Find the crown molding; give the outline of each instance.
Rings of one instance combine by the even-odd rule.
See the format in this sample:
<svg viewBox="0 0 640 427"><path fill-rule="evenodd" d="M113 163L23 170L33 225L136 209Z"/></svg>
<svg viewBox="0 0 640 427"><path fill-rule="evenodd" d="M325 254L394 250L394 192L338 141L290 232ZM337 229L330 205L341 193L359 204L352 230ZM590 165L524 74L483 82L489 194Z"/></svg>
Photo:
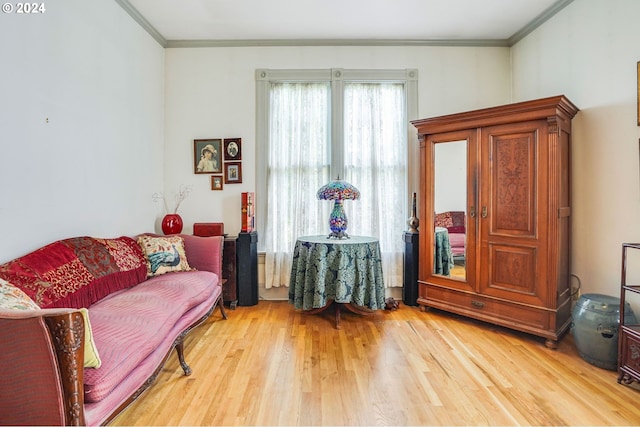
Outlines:
<svg viewBox="0 0 640 427"><path fill-rule="evenodd" d="M375 39L253 39L221 40L167 40L159 33L139 11L132 6L128 0L115 0L128 14L164 48L191 48L214 47L295 47L318 46L416 46L473 47L511 47L528 35L575 0L558 0L528 24L508 39Z"/></svg>
<svg viewBox="0 0 640 427"><path fill-rule="evenodd" d="M508 40L482 40L460 39L244 39L240 40L168 40L165 48L191 48L214 47L297 47L320 46L439 46L508 47Z"/></svg>
<svg viewBox="0 0 640 427"><path fill-rule="evenodd" d="M509 38L508 41L509 47L514 45L536 29L575 0L558 0L533 20L524 27Z"/></svg>
<svg viewBox="0 0 640 427"><path fill-rule="evenodd" d="M163 47L167 47L167 41L149 22L145 17L140 14L140 12L131 5L128 0L115 0L141 27L145 30Z"/></svg>

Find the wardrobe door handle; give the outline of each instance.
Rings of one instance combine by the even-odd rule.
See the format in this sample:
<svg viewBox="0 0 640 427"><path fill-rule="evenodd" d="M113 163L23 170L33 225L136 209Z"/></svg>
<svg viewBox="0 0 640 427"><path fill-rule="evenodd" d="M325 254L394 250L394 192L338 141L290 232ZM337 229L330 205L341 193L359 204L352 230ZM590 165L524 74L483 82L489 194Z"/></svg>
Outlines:
<svg viewBox="0 0 640 427"><path fill-rule="evenodd" d="M485 206L482 207L482 212L481 214L482 218L487 218L487 207Z"/></svg>
<svg viewBox="0 0 640 427"><path fill-rule="evenodd" d="M471 205L469 215L471 218L475 218L476 214L475 208L476 207L472 206Z"/></svg>

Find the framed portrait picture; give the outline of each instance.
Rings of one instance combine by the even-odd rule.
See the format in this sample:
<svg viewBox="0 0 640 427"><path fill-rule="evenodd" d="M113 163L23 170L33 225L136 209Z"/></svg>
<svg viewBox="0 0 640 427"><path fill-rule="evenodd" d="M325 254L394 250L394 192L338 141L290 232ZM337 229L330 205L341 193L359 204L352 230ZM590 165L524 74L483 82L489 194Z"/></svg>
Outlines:
<svg viewBox="0 0 640 427"><path fill-rule="evenodd" d="M225 184L242 183L242 167L241 162L225 162L224 170Z"/></svg>
<svg viewBox="0 0 640 427"><path fill-rule="evenodd" d="M241 160L241 138L228 138L224 140L224 157L225 161L234 161Z"/></svg>
<svg viewBox="0 0 640 427"><path fill-rule="evenodd" d="M194 173L199 174L222 173L222 139L196 139L194 142Z"/></svg>
<svg viewBox="0 0 640 427"><path fill-rule="evenodd" d="M212 176L211 179L211 189L214 190L222 190L223 188L223 176Z"/></svg>

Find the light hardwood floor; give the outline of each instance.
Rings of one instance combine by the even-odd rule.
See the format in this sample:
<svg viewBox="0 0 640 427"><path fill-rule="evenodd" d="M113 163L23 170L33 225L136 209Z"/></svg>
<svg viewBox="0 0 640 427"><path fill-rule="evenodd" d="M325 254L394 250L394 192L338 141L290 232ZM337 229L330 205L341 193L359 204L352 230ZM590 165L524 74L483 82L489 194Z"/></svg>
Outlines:
<svg viewBox="0 0 640 427"><path fill-rule="evenodd" d="M546 348L542 339L437 311L422 312L417 308L403 305L395 312L383 311L364 317L342 310L341 330L336 330L332 311L313 316L301 313L286 302L260 302L257 306L228 310L229 320L222 320L218 311L186 339L185 356L194 373L189 377L184 376L175 355L171 356L154 385L111 424L118 425L411 425L640 425L640 392L638 387L617 384L617 373L590 365L579 357L570 333L564 336L556 350Z"/></svg>

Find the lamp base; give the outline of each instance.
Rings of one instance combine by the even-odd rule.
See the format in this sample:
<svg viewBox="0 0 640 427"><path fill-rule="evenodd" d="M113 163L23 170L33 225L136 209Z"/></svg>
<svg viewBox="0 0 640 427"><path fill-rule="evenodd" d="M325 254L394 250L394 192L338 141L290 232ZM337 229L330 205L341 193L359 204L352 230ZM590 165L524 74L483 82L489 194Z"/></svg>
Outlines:
<svg viewBox="0 0 640 427"><path fill-rule="evenodd" d="M349 238L346 232L348 221L345 213L343 207L342 200L336 198L329 220L329 225L331 232L328 237L338 239Z"/></svg>
<svg viewBox="0 0 640 427"><path fill-rule="evenodd" d="M330 233L327 237L327 239L348 239L350 238L348 234L346 232L342 231L343 232L334 232Z"/></svg>

